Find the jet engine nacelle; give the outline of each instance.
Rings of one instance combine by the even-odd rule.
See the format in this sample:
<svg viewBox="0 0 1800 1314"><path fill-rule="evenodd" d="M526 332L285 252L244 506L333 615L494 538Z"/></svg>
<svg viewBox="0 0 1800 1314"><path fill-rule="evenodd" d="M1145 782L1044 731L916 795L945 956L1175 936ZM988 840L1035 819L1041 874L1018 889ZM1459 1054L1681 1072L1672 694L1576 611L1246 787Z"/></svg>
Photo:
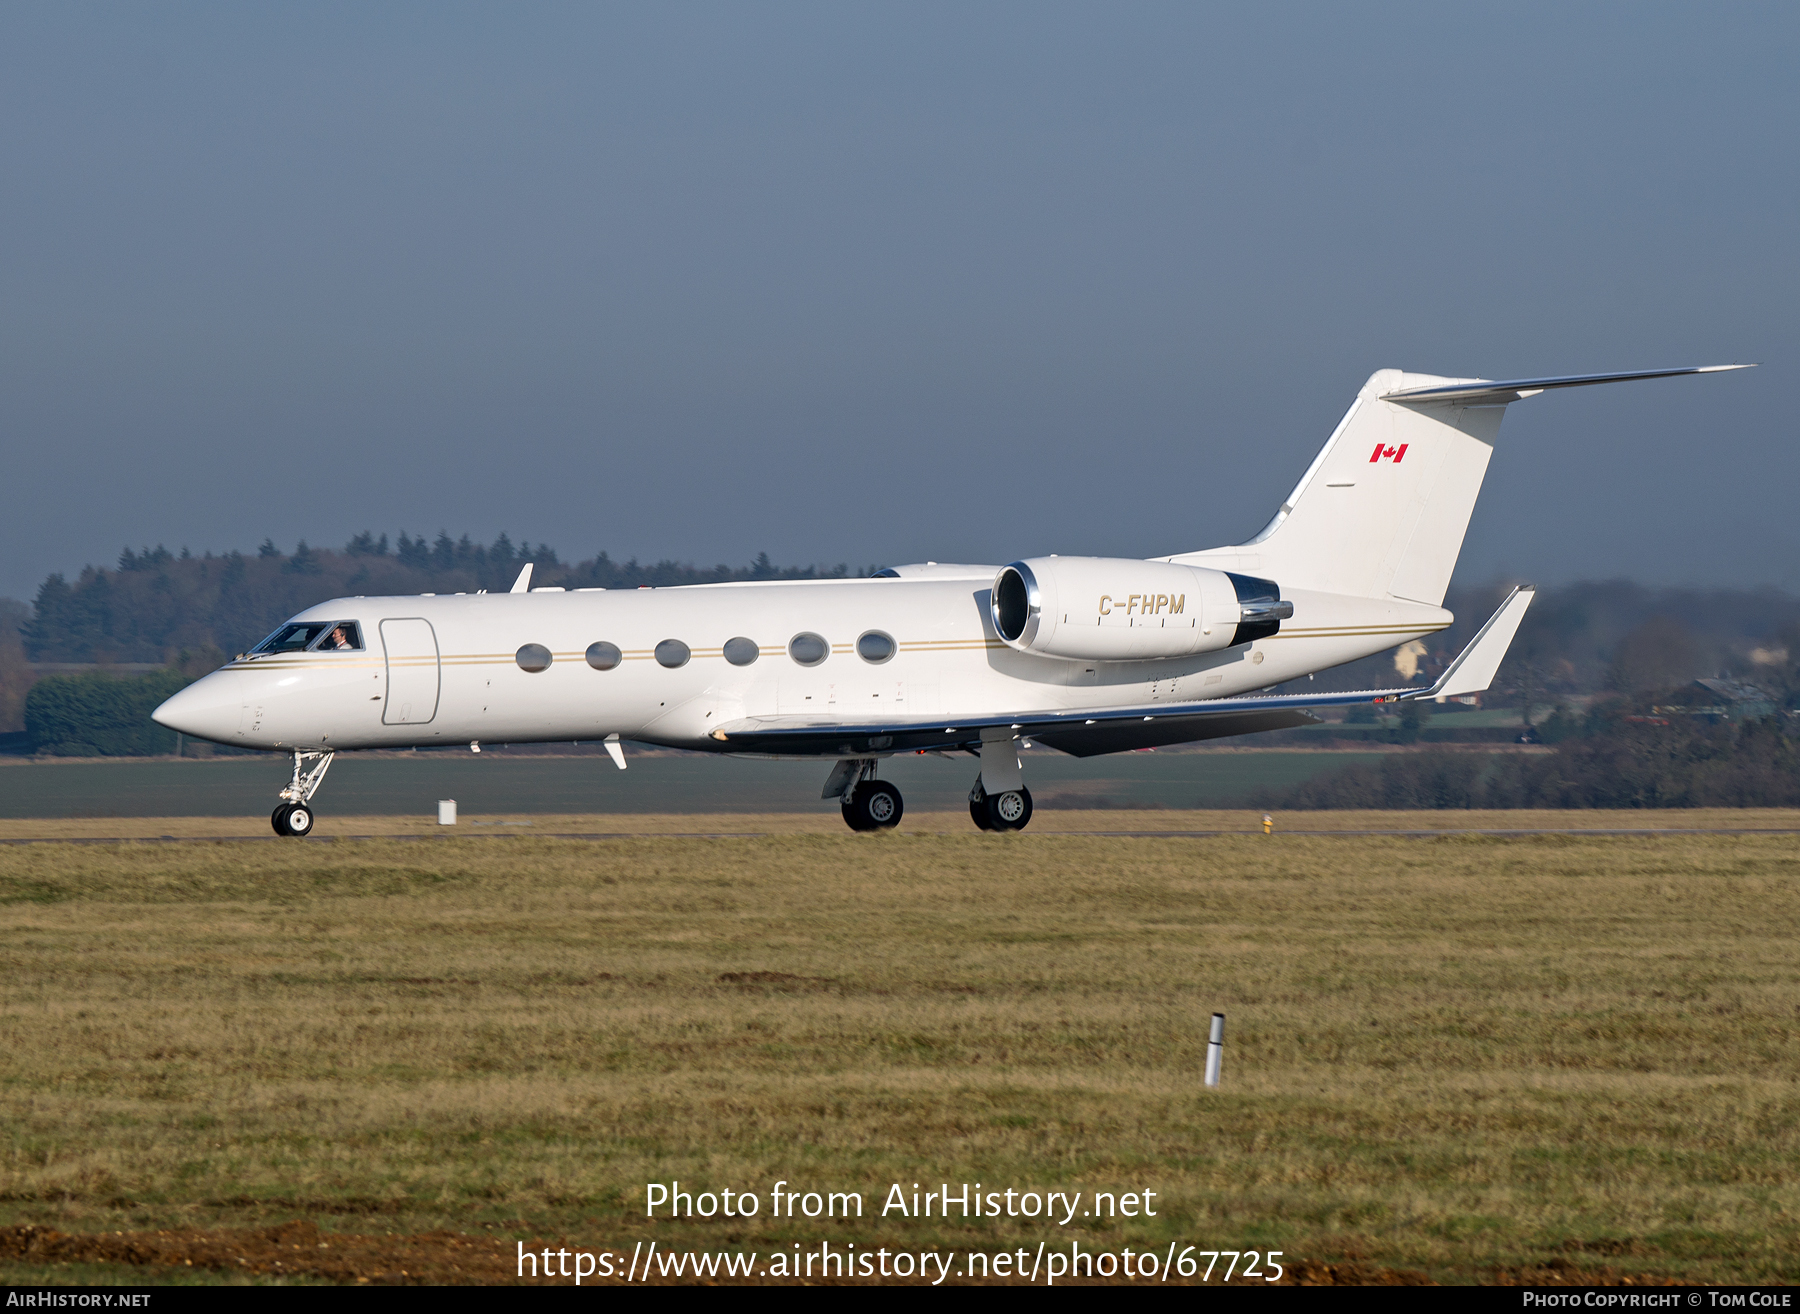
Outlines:
<svg viewBox="0 0 1800 1314"><path fill-rule="evenodd" d="M1223 649L1273 635L1293 612L1292 602L1283 602L1275 581L1204 568L1141 560L1058 556L1013 562L997 574L990 597L991 620L1003 641L1019 651L1067 659L1108 661L1174 658Z"/></svg>

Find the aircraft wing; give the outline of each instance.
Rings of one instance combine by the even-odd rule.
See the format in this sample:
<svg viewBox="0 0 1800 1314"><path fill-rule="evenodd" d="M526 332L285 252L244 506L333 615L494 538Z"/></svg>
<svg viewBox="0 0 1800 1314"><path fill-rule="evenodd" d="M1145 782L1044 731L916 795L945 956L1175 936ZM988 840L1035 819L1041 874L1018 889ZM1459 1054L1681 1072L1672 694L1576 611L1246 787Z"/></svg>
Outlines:
<svg viewBox="0 0 1800 1314"><path fill-rule="evenodd" d="M1069 754L1082 757L1320 723L1310 709L1461 695L1487 690L1535 593L1532 586L1517 587L1464 650L1432 685L1320 694L1270 695L998 715L953 716L932 720L825 721L809 717L746 718L711 732L724 751L756 754L858 757L884 753L979 749L983 739L1032 738Z"/></svg>

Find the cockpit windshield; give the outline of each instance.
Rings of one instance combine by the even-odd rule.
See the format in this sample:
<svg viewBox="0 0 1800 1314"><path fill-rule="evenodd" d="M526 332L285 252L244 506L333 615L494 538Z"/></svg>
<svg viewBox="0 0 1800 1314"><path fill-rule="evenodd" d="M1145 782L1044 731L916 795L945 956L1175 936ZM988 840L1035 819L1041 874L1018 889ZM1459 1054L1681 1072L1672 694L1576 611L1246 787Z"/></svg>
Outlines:
<svg viewBox="0 0 1800 1314"><path fill-rule="evenodd" d="M364 648L358 623L353 621L292 623L282 626L252 651L259 654L297 652L311 649L317 651L359 651Z"/></svg>
<svg viewBox="0 0 1800 1314"><path fill-rule="evenodd" d="M295 623L283 626L252 651L260 653L274 653L303 651L328 628L325 623Z"/></svg>

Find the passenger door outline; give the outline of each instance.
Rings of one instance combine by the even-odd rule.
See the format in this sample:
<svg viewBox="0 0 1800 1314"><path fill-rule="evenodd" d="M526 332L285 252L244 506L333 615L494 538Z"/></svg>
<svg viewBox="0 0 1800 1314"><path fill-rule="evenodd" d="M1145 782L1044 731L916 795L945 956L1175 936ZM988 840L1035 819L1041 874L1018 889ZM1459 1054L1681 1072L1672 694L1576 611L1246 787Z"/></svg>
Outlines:
<svg viewBox="0 0 1800 1314"><path fill-rule="evenodd" d="M441 680L441 659L433 627L424 617L383 619L380 623L385 658L387 691L382 714L382 724L393 726L425 725L434 720L440 696Z"/></svg>

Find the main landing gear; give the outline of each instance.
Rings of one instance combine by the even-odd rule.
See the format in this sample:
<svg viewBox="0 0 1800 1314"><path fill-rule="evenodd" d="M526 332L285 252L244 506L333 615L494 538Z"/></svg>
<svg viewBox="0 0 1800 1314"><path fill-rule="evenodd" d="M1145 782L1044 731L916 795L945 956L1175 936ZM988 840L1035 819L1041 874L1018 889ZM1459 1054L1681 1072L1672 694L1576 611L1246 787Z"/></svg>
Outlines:
<svg viewBox="0 0 1800 1314"><path fill-rule="evenodd" d="M843 797L842 810L845 823L857 831L870 831L892 828L898 824L903 814L903 800L897 788L887 781L866 780L857 784L852 791Z"/></svg>
<svg viewBox="0 0 1800 1314"><path fill-rule="evenodd" d="M842 759L833 771L822 793L823 798L839 797L844 822L854 831L866 832L890 829L899 823L903 814L903 802L899 791L891 782L875 779L876 759ZM1020 781L1017 788L988 793L979 777L969 795L970 816L980 830L1001 832L1023 830L1034 812L1031 795ZM1016 756L1012 761L1010 778L1002 774L999 781L1010 784L1019 780ZM990 750L996 767L999 766L1000 748Z"/></svg>
<svg viewBox="0 0 1800 1314"><path fill-rule="evenodd" d="M876 759L843 759L835 767L822 792L824 798L839 797L844 821L853 831L864 832L891 829L899 823L903 814L903 802L899 791L893 784L875 779Z"/></svg>
<svg viewBox="0 0 1800 1314"><path fill-rule="evenodd" d="M271 815L271 825L278 836L294 838L304 837L312 831L316 816L310 805L310 800L320 785L334 757L333 751L317 751L295 750L293 754L293 774L290 783L279 794L283 801Z"/></svg>
<svg viewBox="0 0 1800 1314"><path fill-rule="evenodd" d="M1030 791L1021 785L1020 789L992 794L986 793L979 778L969 794L969 807L971 818L979 829L986 831L1021 831L1030 821L1033 809Z"/></svg>

